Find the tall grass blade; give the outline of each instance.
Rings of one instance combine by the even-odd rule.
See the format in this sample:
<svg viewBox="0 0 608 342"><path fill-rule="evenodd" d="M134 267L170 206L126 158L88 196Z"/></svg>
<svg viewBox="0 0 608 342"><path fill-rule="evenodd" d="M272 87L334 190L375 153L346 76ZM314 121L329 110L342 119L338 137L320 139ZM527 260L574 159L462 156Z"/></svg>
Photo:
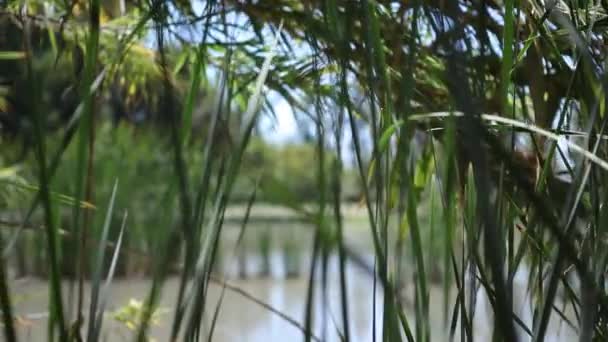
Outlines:
<svg viewBox="0 0 608 342"><path fill-rule="evenodd" d="M56 326L59 331L59 336L62 341L67 340L68 336L64 316L61 288L61 275L59 271L59 255L57 247L58 242L55 216L51 202L51 196L49 187L50 179L47 167L45 129L46 123L45 116L41 114L42 109L39 105L42 99L41 80L34 70L32 57L34 56L31 44L30 28L32 24L28 22L26 24L25 40L26 54L27 86L30 92L32 99L28 108L34 128L35 153L38 170L38 181L40 185L40 195L41 201L44 211L44 216L46 241L50 270L50 284L49 289L50 301L49 338L54 338L53 330Z"/></svg>
<svg viewBox="0 0 608 342"><path fill-rule="evenodd" d="M194 269L193 282L189 290L184 296L191 299L187 300L189 312L184 336L194 336L200 323L204 316L204 307L205 299L203 295L206 291L208 274L213 262L221 233L225 208L236 180L244 152L247 146L255 125L264 83L269 73L279 36L277 34L264 61L260 72L258 76L253 94L249 100L247 110L244 116L245 123L241 129L240 140L229 160L228 168L221 191L217 197L210 219L207 232L201 239L200 249ZM280 25L278 32L282 30Z"/></svg>
<svg viewBox="0 0 608 342"><path fill-rule="evenodd" d="M337 230L340 282L341 306L343 337L345 342L350 342L351 338L349 323L348 302L348 289L346 273L346 257L344 247L344 235L343 228L342 205L341 201L342 195L342 178L343 164L342 145L345 115L342 101L339 101L340 109L337 114L337 118L335 122L334 137L336 146L335 148L337 157L332 168L333 196L333 202L335 222ZM326 3L326 18L328 26L336 33L336 40L335 44L339 49L341 55L346 54L346 49L351 38L348 31L344 30L338 14L338 8L336 0L328 0ZM342 71L338 77L342 78ZM336 93L340 94L342 92L338 91Z"/></svg>
<svg viewBox="0 0 608 342"><path fill-rule="evenodd" d="M7 342L17 342L17 337L13 319L14 321L12 308L10 290L8 284L8 275L7 277L5 258L0 258L0 305L2 309L2 322L4 330L4 337ZM0 246L3 245L2 241L2 237L0 233Z"/></svg>
<svg viewBox="0 0 608 342"><path fill-rule="evenodd" d="M420 309L417 313L417 321L416 326L417 336L416 341L430 341L429 310L429 296L427 284L427 277L424 259L424 254L416 210L417 208L417 201L414 193L410 190L408 193L407 216L411 234L412 249L416 264L416 274L417 286L416 294L417 300L420 304ZM413 183L409 186L413 189Z"/></svg>
<svg viewBox="0 0 608 342"><path fill-rule="evenodd" d="M96 337L99 336L101 326L96 326L98 313L98 304L101 286L103 268L105 257L106 246L108 242L110 227L113 215L118 181L116 180L113 187L106 212L105 219L103 225L102 232L97 249L97 255L95 261L95 267L92 282L91 299L88 317L89 317L89 323L87 341L96 341Z"/></svg>
<svg viewBox="0 0 608 342"><path fill-rule="evenodd" d="M181 325L184 312L183 303L183 297L187 281L192 272L192 265L197 246L196 242L200 233L195 227L201 225L205 212L206 197L209 190L208 184L213 163L213 161L210 157L210 152L214 146L214 137L216 133L216 127L218 112L213 118L210 126L204 154L205 165L202 184L197 195L195 212L189 224L193 225L190 233L186 241L186 251L184 254L184 269L181 276L176 306L176 311L174 317L172 326L171 339L176 339ZM191 129L194 98L198 93L201 81L201 74L203 71L204 55L204 51L203 47L206 42L210 24L211 17L209 16L205 22L202 39L196 51L194 71L195 73L191 82L189 91L185 106L181 117L182 123L181 131L172 130L173 134L179 133L179 137L174 139L174 145L178 140L182 143L186 142L189 136ZM179 161L181 152L181 148L175 146L174 150L176 158L175 170L180 179L185 176ZM205 14L211 11L214 2L209 1L205 7ZM182 194L182 202L188 206L189 200ZM189 214L183 210L183 215Z"/></svg>
<svg viewBox="0 0 608 342"><path fill-rule="evenodd" d="M232 259L237 252L240 246L245 233L245 229L248 224L252 208L256 198L258 189L258 183L256 182L254 189L247 203L244 217L237 239L233 252ZM212 341L220 311L223 301L226 288L226 284L225 281L222 285L222 290L216 306L209 330L208 339L206 339L210 342Z"/></svg>
<svg viewBox="0 0 608 342"><path fill-rule="evenodd" d="M514 30L515 21L514 18L515 14L514 5L515 0L506 0L504 4L505 10L503 33L502 65L501 68L501 89L502 107L503 115L509 113L509 89L511 85L511 72L513 64L513 52Z"/></svg>
<svg viewBox="0 0 608 342"><path fill-rule="evenodd" d="M92 197L93 186L93 156L95 136L95 113L95 96L88 91L94 83L97 66L100 35L100 18L101 6L99 0L91 0L89 4L89 27L82 75L75 75L82 78L79 91L83 101L82 116L78 126L77 155L77 160L74 185L75 193L74 197L79 201L83 200L90 201ZM75 328L71 330L79 331L83 323L84 287L84 279L88 257L87 248L87 236L90 218L89 212L85 212L81 222L81 209L77 206L73 208L72 223L77 232L79 242L76 253L78 257L75 261L76 272L78 276L78 287Z"/></svg>
<svg viewBox="0 0 608 342"><path fill-rule="evenodd" d="M121 249L128 215L125 211L118 238L115 244L112 258L106 279L104 286L101 292L101 296L99 300L99 308L95 314L95 331L90 341L98 341L100 337L102 329L104 316L110 292L110 288L115 272L119 256ZM93 320L93 317L89 318Z"/></svg>

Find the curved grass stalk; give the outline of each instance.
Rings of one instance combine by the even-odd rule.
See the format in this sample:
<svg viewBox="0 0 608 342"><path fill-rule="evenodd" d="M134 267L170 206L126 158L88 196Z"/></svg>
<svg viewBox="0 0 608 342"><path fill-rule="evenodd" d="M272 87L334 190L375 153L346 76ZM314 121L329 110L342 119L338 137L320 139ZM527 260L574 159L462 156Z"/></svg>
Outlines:
<svg viewBox="0 0 608 342"><path fill-rule="evenodd" d="M483 121L497 122L519 128L524 129L555 141L560 140L560 135L540 127L536 125L527 123L520 121L491 114L481 114L480 117ZM599 157L592 152L581 147L567 140L563 142L571 149L597 165L608 172L608 162ZM437 118L462 117L465 115L460 112L435 112L433 113L412 115L407 119L410 121L419 121Z"/></svg>

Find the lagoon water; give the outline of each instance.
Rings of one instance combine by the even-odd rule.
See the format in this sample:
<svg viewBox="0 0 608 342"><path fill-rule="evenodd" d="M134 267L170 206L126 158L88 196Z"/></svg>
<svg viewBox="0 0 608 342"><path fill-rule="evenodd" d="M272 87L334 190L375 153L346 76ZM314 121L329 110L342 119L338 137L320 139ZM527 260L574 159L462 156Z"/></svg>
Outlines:
<svg viewBox="0 0 608 342"><path fill-rule="evenodd" d="M225 291L213 337L213 341L296 341L304 338L301 329L256 302L263 302L293 319L302 328L304 324L312 241L311 229L299 223L264 223L253 223L246 233L242 244L235 249L239 229L227 226L223 233L222 246L218 264L217 277L230 285ZM379 285L374 293L374 281L369 269L349 263L347 267L349 325L352 341L372 341L375 332L377 340L381 340L381 317L382 293ZM25 278L11 281L11 290L14 295L20 341L42 341L46 337L48 284L44 279ZM324 341L339 341L342 323L337 256L330 257L327 284L327 293L323 295L319 271L315 280L314 335ZM142 277L130 277L123 279L115 279L111 286L103 336L106 341L133 341L133 331L115 317L115 312L132 301L144 301L152 281ZM157 320L152 327L150 336L155 341L167 341L172 323L173 304L177 293L179 279L171 276L165 284ZM430 287L430 324L433 341L448 341L449 327L445 324L443 310L443 292L439 283ZM351 223L346 240L368 266L373 266L369 231ZM477 341L486 341L492 329L491 308L486 305L483 291L479 291L474 324ZM576 335L573 329L555 318L551 320L549 341L571 341ZM210 288L206 308L206 325L203 330L208 332L209 325L222 291L222 286L215 282ZM409 323L414 324L413 286L410 281L401 293ZM85 302L85 313L89 305Z"/></svg>

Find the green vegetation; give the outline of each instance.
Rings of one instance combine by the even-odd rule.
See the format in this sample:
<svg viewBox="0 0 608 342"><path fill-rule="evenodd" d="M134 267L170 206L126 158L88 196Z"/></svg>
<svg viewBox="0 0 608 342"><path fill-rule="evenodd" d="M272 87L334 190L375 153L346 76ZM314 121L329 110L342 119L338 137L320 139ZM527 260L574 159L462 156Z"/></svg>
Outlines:
<svg viewBox="0 0 608 342"><path fill-rule="evenodd" d="M336 259L341 303L333 323L344 341L353 340L348 297L350 264L364 270L379 291L382 341L431 341L438 328L431 326L430 290L435 281L443 287L444 332L470 341L477 334L473 305L479 293L469 285L478 284L488 295L495 340L546 340L552 318L564 320L585 341L605 340L608 335L606 223L607 180L605 39L608 14L605 1L432 0L428 1L248 1L8 0L0 8L0 196L0 250L0 303L5 341L18 341L11 271L45 276L49 283L48 341L99 341L104 334L104 316L113 277L145 273L151 286L146 299L125 309L118 320L132 328L136 341L148 340L167 278L177 276L180 280L171 311L171 341L212 340L223 297L216 306L207 300L211 282L222 284L217 266L236 255L244 265L245 235L258 202L280 207L314 234L310 245L295 234L279 241L271 228L259 231L256 247L263 259L263 273L270 274L272 244L281 244L288 276L298 276L299 250L311 251L303 324L279 313L282 318L302 331L304 341L316 340L316 298L328 296L327 276L331 257ZM261 121L278 118L276 97L287 103L294 114L302 140L279 146L268 143ZM352 226L363 224L348 209L362 207L373 264L351 245ZM515 312L514 303L521 299L514 280L520 269L527 269L530 320ZM225 228L236 220L239 233L235 245L224 249ZM406 307L403 292L413 292L413 307ZM236 219L228 214L236 205L242 210Z"/></svg>

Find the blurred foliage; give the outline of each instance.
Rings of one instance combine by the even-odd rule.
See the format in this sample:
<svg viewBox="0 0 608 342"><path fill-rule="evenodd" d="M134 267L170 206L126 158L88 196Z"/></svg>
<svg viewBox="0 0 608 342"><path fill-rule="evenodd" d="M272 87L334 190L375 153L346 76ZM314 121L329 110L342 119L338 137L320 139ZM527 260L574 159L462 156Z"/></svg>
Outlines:
<svg viewBox="0 0 608 342"><path fill-rule="evenodd" d="M148 258L140 254L153 252L163 240L169 227L178 225L176 211L167 209L177 206L177 198L166 196L176 187L173 176L171 147L169 138L160 138L157 130L151 127L142 127L124 121L115 126L109 120L100 124L97 130L93 176L95 181L95 191L91 202L96 205L96 209L87 209L93 213L95 229L101 229L104 220L103 205L110 197L114 182L118 181L119 190L116 196L115 207L120 209L114 212L110 240L115 241L119 232L120 222L125 211L129 214L129 226L124 237L125 251L121 256L118 271L119 275L151 271ZM283 184L282 192L287 191L299 202L314 203L319 197L316 174L313 170L317 156L315 146L303 143L299 144L294 143L281 146L269 144L258 138L253 140L243 159L242 171L231 197L231 204L246 203L254 190L257 179L271 178ZM5 186L1 197L7 208L11 208L21 215L25 215L23 204L35 194L29 182L35 182L35 161L31 156L17 167L5 168L0 174L0 183L10 181L14 183L21 182L22 186ZM57 194L73 194L77 158L75 145L71 145L65 152L51 188ZM204 146L198 138L187 145L184 155L186 161L191 167L189 176L195 179L200 178L203 172L202 151ZM345 189L343 193L346 200L357 200L361 190L353 170L345 173ZM264 188L267 184L262 181L257 201L282 204L274 189ZM65 229L70 225L70 209L74 202L67 198L63 203L61 226ZM74 238L65 238L64 252L68 260L76 248ZM52 139L52 150L60 139ZM7 154L16 147L1 150ZM65 272L70 275L70 269L66 267ZM101 232L93 232L94 237ZM27 245L28 237L22 246Z"/></svg>
<svg viewBox="0 0 608 342"><path fill-rule="evenodd" d="M305 339L311 340L316 262L328 262L321 254L334 247L340 259L341 294L348 293L341 202L345 199L360 199L367 209L375 266L371 270L383 291L382 324L383 341L431 341L428 277L439 267L443 277L446 317L453 311L451 334L456 330L459 314L467 314L468 274L491 294L497 337L516 341L511 282L519 265L530 263L529 288L533 292L534 321L528 322L535 340L542 341L554 310L558 286L568 285L564 270L574 266L585 289L567 299L577 313L582 342L608 336L605 280L608 256L605 251L607 150L603 138L607 117L605 67L608 16L605 1L471 1L250 0L200 1L165 1L92 0L92 1L8 0L0 11L0 134L14 149L3 151L1 170L7 177L38 184L29 192L39 194L43 204L46 248L36 248L40 260L49 261L53 306L51 328L67 339L66 321L63 318L61 276L54 270L59 261L72 271L80 260L90 263L85 240L101 235L102 210L82 209L95 215L81 215L78 205L69 216L69 201L90 201L100 209L109 199L115 179L121 184L116 207L130 212L125 245L158 256L149 302L155 304L165 276L184 246L180 291L176 300L172 339L198 340L209 276L215 262L228 200L277 203L295 210L316 227L307 295ZM276 115L272 97L277 95L290 104L306 143L278 147L265 144L257 130L258 106L262 115ZM403 254L411 251L416 329L412 332L394 284L407 278ZM8 336L10 335L10 297L0 276L0 303ZM341 164L346 143L356 158L356 175ZM532 137L524 151L514 142L517 129ZM79 236L60 244L56 237L62 226ZM342 326L348 342L348 303L342 299ZM472 334L471 317L460 317L460 333ZM554 165L557 159L566 164L567 177L558 180ZM153 316L145 310L138 331L141 338ZM448 309L453 278L459 294L452 310ZM115 240L121 215L112 218L111 240ZM585 156L569 166L570 154L576 152ZM4 201L15 201L22 194L4 193ZM569 141L573 135L585 141L580 146ZM16 163L24 171L15 174L9 167ZM56 173L48 162L58 161ZM58 244L63 255L52 253Z"/></svg>
<svg viewBox="0 0 608 342"><path fill-rule="evenodd" d="M282 190L291 193L297 201L310 202L318 201L319 197L318 176L316 168L318 157L317 147L312 143L289 143L282 145L269 144L260 139L256 139L251 142L243 161L243 174L248 175L250 180L260 176L262 183L262 193L259 200L273 202L277 204L282 202L274 195L272 190L263 186L270 186L270 183L264 182L264 178L271 178L285 186ZM343 198L348 201L356 201L360 199L361 193L361 187L358 177L353 169L347 169L342 180L344 189ZM336 157L335 153L325 154L327 168L325 172L329 174ZM235 194L235 200L246 200L247 191L238 190ZM330 196L332 189L331 183L326 190L326 196Z"/></svg>
<svg viewBox="0 0 608 342"><path fill-rule="evenodd" d="M117 321L125 325L129 330L136 331L141 323L142 318L144 315L146 309L143 301L131 298L127 304L117 309L112 313L112 317ZM168 310L156 309L152 314L151 324L155 325L159 325L161 321L161 316Z"/></svg>

